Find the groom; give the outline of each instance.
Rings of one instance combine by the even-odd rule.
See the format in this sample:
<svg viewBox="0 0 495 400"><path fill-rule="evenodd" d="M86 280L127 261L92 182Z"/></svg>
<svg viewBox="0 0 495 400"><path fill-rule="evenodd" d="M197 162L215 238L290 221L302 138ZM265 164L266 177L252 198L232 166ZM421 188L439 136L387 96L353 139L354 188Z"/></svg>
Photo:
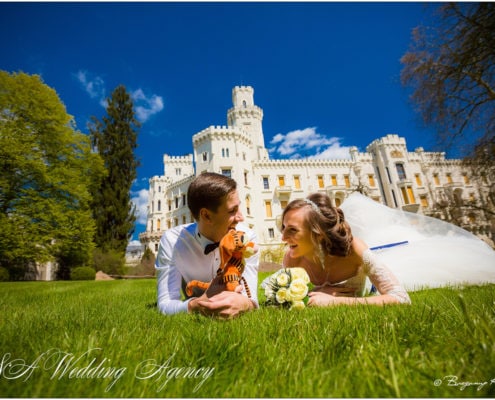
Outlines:
<svg viewBox="0 0 495 400"><path fill-rule="evenodd" d="M235 292L223 291L223 287L216 274L220 261L218 243L231 228L243 231L248 241L256 242L256 235L252 230L240 223L244 220L240 207L240 203L236 182L232 179L220 174L205 172L195 178L188 188L187 198L188 206L196 222L184 225L180 225L165 231L161 238L155 265L157 272L157 285L158 309L165 314L173 314L183 312L198 313L225 318L231 318L258 307L257 295L259 252L246 260L246 264L243 275L251 292L251 298L248 298L243 285L239 285ZM181 287L193 280L208 282L215 278L207 292L185 300L181 300Z"/></svg>

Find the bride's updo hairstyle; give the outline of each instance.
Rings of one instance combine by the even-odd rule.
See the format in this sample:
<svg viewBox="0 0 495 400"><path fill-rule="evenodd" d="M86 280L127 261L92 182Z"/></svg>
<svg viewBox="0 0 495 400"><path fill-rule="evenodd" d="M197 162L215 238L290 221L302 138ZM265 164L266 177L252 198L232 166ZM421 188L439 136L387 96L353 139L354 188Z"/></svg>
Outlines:
<svg viewBox="0 0 495 400"><path fill-rule="evenodd" d="M353 238L350 226L345 220L343 211L339 208L332 206L330 198L327 195L319 193L315 193L308 196L307 199L300 199L292 201L284 210L283 215L290 210L305 207L308 211L305 216L305 220L311 232L311 238L316 248L322 248L325 254L340 256L345 256L349 255Z"/></svg>

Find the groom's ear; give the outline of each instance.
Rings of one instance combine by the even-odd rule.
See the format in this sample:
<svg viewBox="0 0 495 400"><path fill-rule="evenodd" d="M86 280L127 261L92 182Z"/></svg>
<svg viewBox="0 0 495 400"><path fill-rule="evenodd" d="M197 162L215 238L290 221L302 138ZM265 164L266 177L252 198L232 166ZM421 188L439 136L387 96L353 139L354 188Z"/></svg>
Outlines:
<svg viewBox="0 0 495 400"><path fill-rule="evenodd" d="M211 222L211 211L206 208L201 208L199 214L200 220L202 220L206 222Z"/></svg>

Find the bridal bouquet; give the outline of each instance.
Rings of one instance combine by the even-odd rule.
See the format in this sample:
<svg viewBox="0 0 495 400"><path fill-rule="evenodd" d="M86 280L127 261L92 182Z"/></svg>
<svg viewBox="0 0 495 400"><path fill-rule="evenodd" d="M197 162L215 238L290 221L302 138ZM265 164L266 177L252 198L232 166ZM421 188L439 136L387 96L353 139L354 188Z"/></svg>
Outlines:
<svg viewBox="0 0 495 400"><path fill-rule="evenodd" d="M313 287L306 271L302 268L283 268L268 277L262 282L261 287L265 290L266 302L267 305L283 306L292 309L300 309L305 308L308 300L308 293Z"/></svg>

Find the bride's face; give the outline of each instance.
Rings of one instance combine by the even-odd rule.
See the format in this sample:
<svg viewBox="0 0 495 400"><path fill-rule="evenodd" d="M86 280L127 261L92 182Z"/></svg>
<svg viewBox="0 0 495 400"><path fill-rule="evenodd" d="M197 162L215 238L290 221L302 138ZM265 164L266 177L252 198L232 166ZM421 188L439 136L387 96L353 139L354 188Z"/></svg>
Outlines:
<svg viewBox="0 0 495 400"><path fill-rule="evenodd" d="M311 233L305 221L305 217L306 211L304 207L303 208L295 209L288 211L284 216L282 227L282 240L288 244L289 248L289 255L294 258L300 257L302 256L311 257L315 250L311 238Z"/></svg>

